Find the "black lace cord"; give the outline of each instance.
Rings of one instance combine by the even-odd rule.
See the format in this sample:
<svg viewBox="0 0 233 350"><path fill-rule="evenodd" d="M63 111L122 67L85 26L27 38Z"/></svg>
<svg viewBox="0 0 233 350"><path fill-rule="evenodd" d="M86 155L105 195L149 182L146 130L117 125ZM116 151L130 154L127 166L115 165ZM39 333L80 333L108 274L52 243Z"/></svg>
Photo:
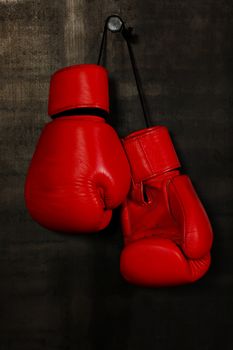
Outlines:
<svg viewBox="0 0 233 350"><path fill-rule="evenodd" d="M100 65L101 60L103 53L107 37L107 28L108 18L105 23L104 29L101 42L98 58L97 65Z"/></svg>
<svg viewBox="0 0 233 350"><path fill-rule="evenodd" d="M126 42L130 59L131 64L134 76L137 89L141 105L145 122L147 128L151 126L151 124L148 115L146 111L146 106L143 93L142 86L139 75L136 65L134 54L132 48L129 37L129 33L127 29L124 26L122 32L122 35Z"/></svg>
<svg viewBox="0 0 233 350"><path fill-rule="evenodd" d="M121 33L123 38L126 42L128 50L130 60L133 72L138 93L142 109L145 122L147 128L151 126L151 123L148 117L148 115L146 111L146 106L145 102L141 83L136 65L135 59L131 45L129 35L130 37L130 30L125 28L123 21L122 20L123 25L122 26ZM107 26L110 16L106 19L102 38L97 64L100 65L101 60L103 53L107 35Z"/></svg>

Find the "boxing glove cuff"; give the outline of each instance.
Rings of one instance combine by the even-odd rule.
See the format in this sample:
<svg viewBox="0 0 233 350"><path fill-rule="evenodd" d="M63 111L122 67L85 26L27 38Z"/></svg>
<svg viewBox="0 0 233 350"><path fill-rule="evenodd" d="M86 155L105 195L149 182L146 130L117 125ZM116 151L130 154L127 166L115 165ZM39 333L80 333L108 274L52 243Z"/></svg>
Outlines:
<svg viewBox="0 0 233 350"><path fill-rule="evenodd" d="M166 127L160 126L150 128L141 130L133 133L126 137L123 141L124 146L131 169L131 171L134 182L140 182L150 178L151 177L156 176L180 167L180 163L177 156L168 131Z"/></svg>
<svg viewBox="0 0 233 350"><path fill-rule="evenodd" d="M107 70L101 66L93 64L82 64L78 65L75 65L61 69L54 73L51 78L50 85L48 109L48 113L50 116L54 116L65 111L76 109L85 108L99 109L108 113L109 111L108 77Z"/></svg>

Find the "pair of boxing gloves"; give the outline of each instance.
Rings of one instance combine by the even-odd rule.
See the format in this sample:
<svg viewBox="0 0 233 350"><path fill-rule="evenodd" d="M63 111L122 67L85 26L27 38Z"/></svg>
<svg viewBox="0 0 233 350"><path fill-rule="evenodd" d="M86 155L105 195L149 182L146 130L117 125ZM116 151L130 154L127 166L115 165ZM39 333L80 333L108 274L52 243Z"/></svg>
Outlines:
<svg viewBox="0 0 233 350"><path fill-rule="evenodd" d="M206 273L210 265L210 251L212 243L212 229L205 211L188 177L179 173L180 163L166 127L158 126L141 130L133 133L121 140L107 121L109 110L108 81L107 71L101 66L84 64L68 67L58 71L51 77L48 112L52 119L43 130L28 171L25 187L25 195L26 205L33 219L48 229L73 233L90 233L104 229L110 222L113 209L122 204L121 219L125 245L120 257L120 269L123 276L130 283L147 286L168 286L194 282Z"/></svg>

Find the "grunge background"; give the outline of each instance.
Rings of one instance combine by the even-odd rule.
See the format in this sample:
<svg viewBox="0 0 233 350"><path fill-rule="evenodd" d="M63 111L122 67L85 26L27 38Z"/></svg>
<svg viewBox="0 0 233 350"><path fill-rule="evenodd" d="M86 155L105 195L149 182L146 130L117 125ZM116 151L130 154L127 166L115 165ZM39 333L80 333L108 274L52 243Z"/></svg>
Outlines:
<svg viewBox="0 0 233 350"><path fill-rule="evenodd" d="M233 20L233 2L225 0L119 0L54 0L0 0L0 173L0 350L75 350L79 349L134 350L144 349L167 350L179 349L204 350L232 349L233 309L232 249L233 233L233 190L232 186L233 168L232 146L233 128L232 120L233 110L232 96L233 84L232 66L233 58L232 24ZM63 235L48 231L31 220L25 208L23 190L26 172L39 135L47 121L47 100L50 75L56 70L66 65L96 62L105 18L114 13L121 15L137 36L133 47L153 125L165 124L170 130L185 172L189 174L210 217L214 231L213 262L209 273L200 281L192 285L173 288L150 289L128 285L121 277L119 271L119 257L123 243L119 221L119 210L115 211L112 223L106 230L97 234L76 236ZM119 35L109 33L106 65L110 72L111 106L110 122L122 136L144 127L142 115L125 44Z"/></svg>

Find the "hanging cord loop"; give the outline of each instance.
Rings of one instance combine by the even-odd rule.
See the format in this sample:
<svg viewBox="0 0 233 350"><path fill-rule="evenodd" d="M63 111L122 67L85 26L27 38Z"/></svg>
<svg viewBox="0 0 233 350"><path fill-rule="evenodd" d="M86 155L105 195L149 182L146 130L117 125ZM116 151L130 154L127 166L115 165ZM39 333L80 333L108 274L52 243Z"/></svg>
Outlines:
<svg viewBox="0 0 233 350"><path fill-rule="evenodd" d="M120 32L127 45L129 56L132 68L139 97L142 109L146 127L150 127L151 125L148 115L146 111L146 105L143 93L142 86L136 64L130 40L131 38L132 27L126 28L126 27L123 21L119 16L115 15L111 15L106 19L103 32L100 48L97 64L100 65L100 64L106 44L107 40L107 29L114 33Z"/></svg>
<svg viewBox="0 0 233 350"><path fill-rule="evenodd" d="M105 46L107 38L107 25L109 17L108 17L105 22L102 38L100 48L98 57L97 64L100 65L102 56L103 56L103 53Z"/></svg>

